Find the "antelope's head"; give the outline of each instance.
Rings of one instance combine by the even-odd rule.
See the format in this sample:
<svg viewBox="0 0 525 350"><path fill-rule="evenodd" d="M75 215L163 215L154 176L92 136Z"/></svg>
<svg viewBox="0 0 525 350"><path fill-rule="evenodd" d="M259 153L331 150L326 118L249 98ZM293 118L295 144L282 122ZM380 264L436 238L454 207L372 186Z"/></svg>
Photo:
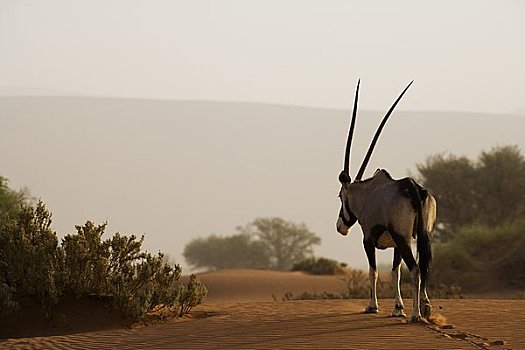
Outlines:
<svg viewBox="0 0 525 350"><path fill-rule="evenodd" d="M341 184L341 189L339 193L339 197L341 202L341 206L336 224L337 231L343 235L347 234L350 228L358 219L354 213L355 209L350 205L351 191L352 185L357 183L361 180L365 170L381 132L388 119L396 106L413 82L410 82L395 101L382 120L377 130L365 156L354 181L352 181L349 170L350 156L350 151L354 130L357 111L360 82L359 80L356 89L351 121L345 151L344 169L339 176L339 180Z"/></svg>

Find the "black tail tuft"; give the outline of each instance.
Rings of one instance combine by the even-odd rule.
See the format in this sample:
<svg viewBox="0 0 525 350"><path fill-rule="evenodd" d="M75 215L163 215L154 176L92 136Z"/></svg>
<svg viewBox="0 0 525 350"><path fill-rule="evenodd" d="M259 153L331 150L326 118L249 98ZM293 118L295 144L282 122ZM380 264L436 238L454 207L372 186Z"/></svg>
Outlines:
<svg viewBox="0 0 525 350"><path fill-rule="evenodd" d="M432 260L432 251L428 232L424 229L420 230L418 226L417 235L417 249L419 257L418 263L420 271L421 277L421 281L423 285L427 285L429 275L430 267Z"/></svg>

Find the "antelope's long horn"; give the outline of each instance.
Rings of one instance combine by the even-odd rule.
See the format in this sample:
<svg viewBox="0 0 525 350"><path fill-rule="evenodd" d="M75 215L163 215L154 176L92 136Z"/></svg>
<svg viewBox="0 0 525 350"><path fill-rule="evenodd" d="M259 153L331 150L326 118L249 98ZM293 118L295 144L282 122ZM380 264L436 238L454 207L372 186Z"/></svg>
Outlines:
<svg viewBox="0 0 525 350"><path fill-rule="evenodd" d="M350 176L349 171L350 151L351 145L354 131L357 109L359 90L360 84L360 80L359 78L357 85L355 95L351 122L345 150L344 172Z"/></svg>
<svg viewBox="0 0 525 350"><path fill-rule="evenodd" d="M358 173L355 180L361 180L366 167L369 161L374 148L376 143L383 128L394 109L405 93L414 81L412 80L402 92L399 96L395 101L384 117L376 132L365 157L362 163Z"/></svg>

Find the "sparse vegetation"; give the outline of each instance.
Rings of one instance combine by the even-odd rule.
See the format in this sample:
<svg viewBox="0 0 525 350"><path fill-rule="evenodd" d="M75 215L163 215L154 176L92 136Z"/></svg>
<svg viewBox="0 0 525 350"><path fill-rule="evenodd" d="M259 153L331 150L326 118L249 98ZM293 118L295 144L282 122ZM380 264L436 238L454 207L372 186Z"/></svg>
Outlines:
<svg viewBox="0 0 525 350"><path fill-rule="evenodd" d="M182 316L189 313L196 306L202 303L207 295L208 291L204 284L194 275L191 275L188 282L186 286L182 285L178 288L177 293L177 304L178 315Z"/></svg>
<svg viewBox="0 0 525 350"><path fill-rule="evenodd" d="M464 157L437 155L428 158L425 164L418 164L417 168L420 174L422 184L435 194L438 205L438 224L435 237L444 242L454 237L463 226L480 225L491 227L499 226L525 216L525 159L516 146L501 146L480 154L479 158L474 161Z"/></svg>
<svg viewBox="0 0 525 350"><path fill-rule="evenodd" d="M340 263L335 260L330 259L326 258L318 258L312 257L295 264L294 264L291 270L294 271L301 271L316 275L334 275L339 273L343 273L346 265Z"/></svg>
<svg viewBox="0 0 525 350"><path fill-rule="evenodd" d="M525 165L525 159L516 146L502 146L483 153L474 161L464 157L438 155L428 158L426 163L418 166L424 185L435 193L438 204L438 223L435 236L434 259L430 281L430 290L442 290L441 285L460 286L467 292L490 290L496 288L517 289L525 287L525 260L522 253L525 248Z"/></svg>
<svg viewBox="0 0 525 350"><path fill-rule="evenodd" d="M434 287L442 283L459 285L469 291L486 289L497 285L517 289L525 287L525 258L523 254L525 247L525 221L518 221L511 224L506 224L495 227L490 227L483 225L474 225L460 229L457 235L447 243L436 246L433 271L431 282Z"/></svg>
<svg viewBox="0 0 525 350"><path fill-rule="evenodd" d="M366 299L370 297L370 287L368 275L363 270L347 269L344 276L340 278L345 282L345 287L340 293L320 292L304 292L298 295L288 292L281 298L283 301L298 300L340 299ZM431 298L443 298L452 299L464 297L460 287L453 285L441 284L429 292ZM380 274L377 284L378 297L383 298L395 298L395 285L388 277ZM412 298L413 286L410 281L402 281L400 285L402 295L406 298ZM274 300L278 300L274 295ZM407 271L405 274L409 274Z"/></svg>
<svg viewBox="0 0 525 350"><path fill-rule="evenodd" d="M117 233L107 240L102 239L107 224L95 225L89 221L84 225L76 227L78 233L65 235L60 246L55 232L51 230L51 215L41 200L34 207L22 204L18 213L2 215L0 221L0 316L4 316L20 308L20 299L29 297L38 299L47 316L51 317L54 307L62 296L93 297L107 300L110 307L117 311L129 322L137 321L152 310L162 308L172 308L181 316L190 312L193 307L203 302L207 292L206 287L193 275L186 286L174 287L181 274L180 266L167 263L162 253L153 254L141 251L144 237L128 236Z"/></svg>
<svg viewBox="0 0 525 350"><path fill-rule="evenodd" d="M194 268L220 269L231 268L261 268L281 270L289 270L293 265L310 257L313 253L313 246L320 244L321 240L303 224L298 224L275 217L273 218L259 218L248 224L237 228L238 234L231 236L220 236L212 235L206 238L196 238L186 245L183 255L188 263Z"/></svg>
<svg viewBox="0 0 525 350"><path fill-rule="evenodd" d="M2 294L4 298L0 303L6 307L1 309L2 314L6 314L17 309L19 305L18 301L22 296L31 295L37 298L48 316L56 304L60 295L61 275L60 271L62 254L58 248L58 240L55 233L50 229L51 221L51 215L40 200L35 208L28 206L22 205L19 213L13 217L8 215L1 218L0 223L0 284L2 288Z"/></svg>
<svg viewBox="0 0 525 350"><path fill-rule="evenodd" d="M11 189L8 185L8 179L0 175L0 218L4 217L14 217L19 214L21 209L21 205L25 204L29 204L31 201L31 197L27 188L18 191Z"/></svg>
<svg viewBox="0 0 525 350"><path fill-rule="evenodd" d="M267 268L269 265L269 259L261 242L255 241L250 235L244 234L238 234L231 236L222 236L212 235L206 238L196 238L189 242L185 247L183 255L190 266L194 268L220 269L243 268Z"/></svg>

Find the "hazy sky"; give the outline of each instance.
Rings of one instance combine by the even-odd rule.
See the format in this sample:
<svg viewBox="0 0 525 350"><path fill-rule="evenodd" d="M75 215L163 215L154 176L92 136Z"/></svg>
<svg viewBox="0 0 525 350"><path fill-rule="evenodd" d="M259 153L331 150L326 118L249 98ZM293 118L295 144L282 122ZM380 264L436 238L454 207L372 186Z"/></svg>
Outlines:
<svg viewBox="0 0 525 350"><path fill-rule="evenodd" d="M525 2L520 0L424 1L281 1L150 1L0 0L0 94L81 95L264 102L336 108L348 108L355 82L359 76L368 92L361 97L364 109L385 109L396 92L411 79L417 80L409 103L399 107L406 110L449 110L517 113L525 111L525 93L522 85L525 80Z"/></svg>

